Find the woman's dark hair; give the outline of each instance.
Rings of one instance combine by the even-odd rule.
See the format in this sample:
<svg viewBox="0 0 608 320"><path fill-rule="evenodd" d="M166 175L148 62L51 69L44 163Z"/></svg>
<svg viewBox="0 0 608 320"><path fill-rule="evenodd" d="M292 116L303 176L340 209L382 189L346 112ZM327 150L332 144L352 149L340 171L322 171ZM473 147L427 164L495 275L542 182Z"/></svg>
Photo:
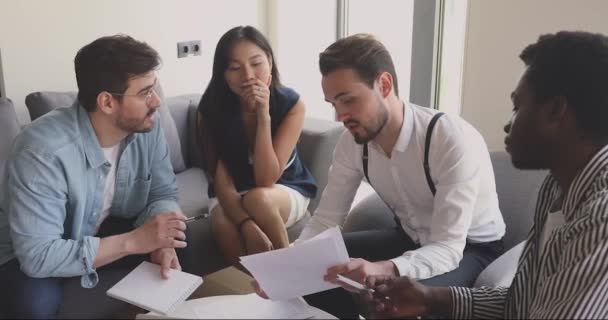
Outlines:
<svg viewBox="0 0 608 320"><path fill-rule="evenodd" d="M227 151L230 147L225 138L226 125L230 119L240 115L240 106L238 97L229 87L225 79L225 74L230 62L232 50L239 41L248 41L256 45L265 52L271 64L271 72L272 78L270 88L270 111L271 119L274 112L273 93L281 84L276 60L269 42L260 31L251 26L239 26L231 29L222 36L218 42L215 52L211 79L202 97L198 107L197 133L203 156L203 166L211 182L214 177L218 159L225 158Z"/></svg>
<svg viewBox="0 0 608 320"><path fill-rule="evenodd" d="M528 68L524 76L534 93L536 102L543 102L553 97L560 96L564 97L574 112L579 129L592 141L601 145L608 143L608 126L606 122L608 115L608 39L605 35L578 31L564 31L553 34L547 34L540 36L537 42L529 45L521 52L520 57Z"/></svg>

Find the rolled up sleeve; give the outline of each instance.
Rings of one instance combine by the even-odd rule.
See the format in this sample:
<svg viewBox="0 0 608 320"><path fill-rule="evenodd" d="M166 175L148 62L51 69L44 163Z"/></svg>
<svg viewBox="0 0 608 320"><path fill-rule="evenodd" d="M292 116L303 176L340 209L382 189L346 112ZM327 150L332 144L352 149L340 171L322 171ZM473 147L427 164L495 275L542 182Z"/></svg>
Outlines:
<svg viewBox="0 0 608 320"><path fill-rule="evenodd" d="M505 306L509 288L504 287L490 288L491 287L473 288L450 287L452 298L452 303L451 318L460 319L505 319Z"/></svg>
<svg viewBox="0 0 608 320"><path fill-rule="evenodd" d="M83 276L83 287L94 287L97 283L97 275L93 265L99 246L100 238L92 237L84 237L80 239L64 239L68 188L62 167L57 159L50 155L39 154L25 150L18 154L15 158L10 160L7 170L7 181L8 197L6 201L12 242L15 254L20 263L22 271L29 276L38 278L51 277L64 277Z"/></svg>

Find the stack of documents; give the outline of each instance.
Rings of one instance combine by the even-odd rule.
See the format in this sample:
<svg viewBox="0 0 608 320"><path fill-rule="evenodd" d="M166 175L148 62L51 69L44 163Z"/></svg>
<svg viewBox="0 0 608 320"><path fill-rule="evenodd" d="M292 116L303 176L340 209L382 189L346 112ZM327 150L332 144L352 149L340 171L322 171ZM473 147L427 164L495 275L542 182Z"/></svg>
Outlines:
<svg viewBox="0 0 608 320"><path fill-rule="evenodd" d="M168 315L163 315L153 312L146 314L141 314L137 315L136 319L306 319L314 317L319 314L319 311L305 303L302 298L279 301L274 301L263 299L254 293L245 295L230 295L216 296L197 299L184 302L176 311Z"/></svg>
<svg viewBox="0 0 608 320"><path fill-rule="evenodd" d="M286 300L339 287L322 279L329 267L349 262L348 254L340 231L338 227L334 227L310 239L299 242L295 245L287 248L241 257L241 264L247 268L270 299L275 300Z"/></svg>
<svg viewBox="0 0 608 320"><path fill-rule="evenodd" d="M313 317L312 308L301 299L293 299L282 301L272 301L261 298L254 293L246 295L235 295L210 297L198 300L194 309L198 319L240 319L244 318L251 319L305 319Z"/></svg>

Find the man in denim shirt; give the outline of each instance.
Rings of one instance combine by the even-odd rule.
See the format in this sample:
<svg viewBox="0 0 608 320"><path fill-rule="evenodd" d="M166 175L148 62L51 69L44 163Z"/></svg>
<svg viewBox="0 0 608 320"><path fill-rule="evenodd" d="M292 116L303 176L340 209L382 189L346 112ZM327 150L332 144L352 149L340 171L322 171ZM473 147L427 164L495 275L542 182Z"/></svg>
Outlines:
<svg viewBox="0 0 608 320"><path fill-rule="evenodd" d="M161 265L161 275L167 278L170 268L181 269L175 249L185 247L185 217L178 206L176 180L171 166L168 148L155 111L160 105L160 99L154 89L157 82L156 70L160 63L158 53L146 44L127 36L112 36L98 39L82 48L75 57L75 67L79 97L72 107L55 110L27 126L16 139L7 164L4 180L5 192L0 197L0 281L3 287L3 309L11 316L53 318L61 306L62 278L81 276L81 287L92 288L99 283L97 269L129 255L150 254L151 261ZM104 219L110 216L134 221L135 229L125 233L102 237L96 236Z"/></svg>

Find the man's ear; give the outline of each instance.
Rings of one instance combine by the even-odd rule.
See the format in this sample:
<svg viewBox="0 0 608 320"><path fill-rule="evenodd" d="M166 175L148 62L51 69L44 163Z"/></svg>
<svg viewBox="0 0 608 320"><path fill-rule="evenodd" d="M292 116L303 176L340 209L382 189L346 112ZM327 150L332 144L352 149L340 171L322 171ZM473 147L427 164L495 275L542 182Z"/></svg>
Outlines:
<svg viewBox="0 0 608 320"><path fill-rule="evenodd" d="M97 109L103 113L106 114L111 114L115 112L116 108L116 102L112 95L113 94L111 94L105 91L101 91L97 96L96 102L97 104Z"/></svg>
<svg viewBox="0 0 608 320"><path fill-rule="evenodd" d="M551 98L544 103L544 108L545 110L544 115L546 119L548 124L558 126L563 125L569 116L568 101L566 97L562 96L557 96Z"/></svg>
<svg viewBox="0 0 608 320"><path fill-rule="evenodd" d="M387 98L390 93L393 89L393 80L392 75L388 72L384 72L379 75L377 79L380 92L383 98Z"/></svg>

